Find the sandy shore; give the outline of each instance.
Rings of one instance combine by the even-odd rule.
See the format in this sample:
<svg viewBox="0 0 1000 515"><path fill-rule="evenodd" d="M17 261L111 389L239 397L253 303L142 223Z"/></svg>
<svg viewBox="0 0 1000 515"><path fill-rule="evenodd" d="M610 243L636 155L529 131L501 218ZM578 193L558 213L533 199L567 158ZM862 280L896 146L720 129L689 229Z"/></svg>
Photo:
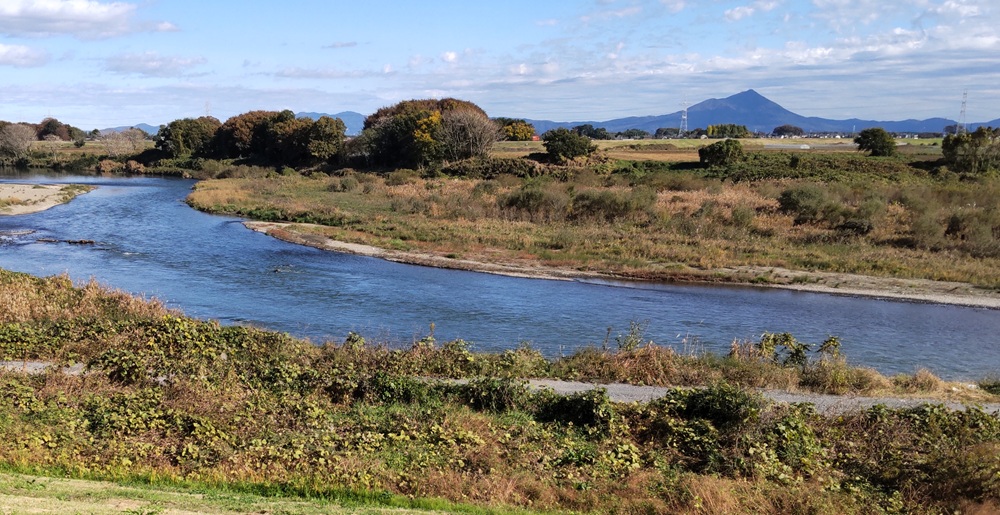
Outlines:
<svg viewBox="0 0 1000 515"><path fill-rule="evenodd" d="M0 215L16 215L32 213L46 210L62 203L67 202L77 195L89 191L89 188L73 185L55 184L51 185L31 184L0 184Z"/></svg>
<svg viewBox="0 0 1000 515"><path fill-rule="evenodd" d="M678 272L676 282L750 285L839 295L881 298L920 302L1000 309L1000 292L963 283L926 280L877 277L840 273L797 271L771 267L740 267L705 271L691 270ZM307 224L276 223L249 221L243 224L253 230L290 242L326 250L375 257L395 262L490 273L521 277L569 280L584 279L625 280L632 279L615 275L546 266L530 263L496 263L454 258L426 253L399 251L337 241L309 232Z"/></svg>

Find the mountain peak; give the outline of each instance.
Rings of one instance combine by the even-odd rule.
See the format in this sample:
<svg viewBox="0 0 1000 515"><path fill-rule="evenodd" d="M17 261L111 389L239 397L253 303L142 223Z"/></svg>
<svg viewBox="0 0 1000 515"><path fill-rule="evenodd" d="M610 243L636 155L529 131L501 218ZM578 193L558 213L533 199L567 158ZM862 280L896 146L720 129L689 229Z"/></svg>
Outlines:
<svg viewBox="0 0 1000 515"><path fill-rule="evenodd" d="M755 98L753 97L766 98L760 94L753 89L749 89L742 92L733 95L728 98Z"/></svg>

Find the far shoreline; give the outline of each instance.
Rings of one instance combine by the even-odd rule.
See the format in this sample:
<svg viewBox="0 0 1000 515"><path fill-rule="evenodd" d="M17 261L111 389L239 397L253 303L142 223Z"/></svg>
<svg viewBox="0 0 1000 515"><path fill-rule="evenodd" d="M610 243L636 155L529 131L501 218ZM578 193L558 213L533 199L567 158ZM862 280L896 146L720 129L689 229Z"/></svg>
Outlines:
<svg viewBox="0 0 1000 515"><path fill-rule="evenodd" d="M421 252L400 251L334 240L320 235L307 233L296 229L310 224L244 221L247 228L287 242L324 250L378 258L394 262L448 269L471 271L516 277L555 280L595 280L758 287L827 294L1000 310L1000 292L981 288L965 283L869 276L854 274L792 270L774 267L743 267L723 268L705 271L692 269L679 271L675 274L654 279L546 266L540 264L522 265L510 263L492 263Z"/></svg>

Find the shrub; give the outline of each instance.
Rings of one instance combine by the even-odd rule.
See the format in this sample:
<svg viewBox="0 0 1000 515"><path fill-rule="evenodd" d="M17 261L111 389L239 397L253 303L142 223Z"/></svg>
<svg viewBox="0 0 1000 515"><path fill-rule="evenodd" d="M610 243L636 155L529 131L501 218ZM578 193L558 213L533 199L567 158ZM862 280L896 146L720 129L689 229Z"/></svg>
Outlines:
<svg viewBox="0 0 1000 515"><path fill-rule="evenodd" d="M145 172L145 166L142 164L134 160L130 160L125 163L124 168L125 173L131 173L140 174Z"/></svg>
<svg viewBox="0 0 1000 515"><path fill-rule="evenodd" d="M593 390L567 395L558 395L545 391L537 395L537 407L535 415L538 420L546 422L556 422L590 428L602 433L607 433L615 416L614 408L604 388L598 388Z"/></svg>
<svg viewBox="0 0 1000 515"><path fill-rule="evenodd" d="M727 139L710 144L710 145L698 149L700 163L710 167L721 166L729 166L743 160L745 156L742 144L738 140L732 139Z"/></svg>
<svg viewBox="0 0 1000 515"><path fill-rule="evenodd" d="M411 377L388 374L380 371L362 381L357 390L357 396L369 402L388 404L397 403L425 403L434 399L439 399L439 394L435 392L434 386L426 381Z"/></svg>
<svg viewBox="0 0 1000 515"><path fill-rule="evenodd" d="M398 186L416 183L421 175L417 171L410 169L403 169L399 169L392 172L387 176L385 181L388 186Z"/></svg>
<svg viewBox="0 0 1000 515"><path fill-rule="evenodd" d="M595 218L613 221L645 212L652 208L656 200L656 195L652 190L641 188L627 193L618 191L604 190L598 191L590 190L579 192L573 197L570 212L570 219L590 219Z"/></svg>
<svg viewBox="0 0 1000 515"><path fill-rule="evenodd" d="M576 133L565 128L557 128L546 132L542 137L546 150L551 158L557 162L565 162L579 157L588 156L598 148L590 142L589 138Z"/></svg>
<svg viewBox="0 0 1000 515"><path fill-rule="evenodd" d="M780 211L794 216L796 224L810 223L820 221L827 217L828 213L838 206L829 197L825 189L818 185L809 183L793 186L782 191L778 199Z"/></svg>
<svg viewBox="0 0 1000 515"><path fill-rule="evenodd" d="M680 402L679 407L679 414L689 419L700 419L710 421L713 426L722 431L735 431L757 420L764 406L763 398L758 394L726 382L720 382L703 389L678 390L675 394Z"/></svg>
<svg viewBox="0 0 1000 515"><path fill-rule="evenodd" d="M123 169L125 165L119 162L107 159L99 161L96 166L96 172L104 174L117 172Z"/></svg>
<svg viewBox="0 0 1000 515"><path fill-rule="evenodd" d="M464 160L451 163L444 166L441 171L447 175L477 179L494 179L501 175L511 175L524 178L536 177L545 174L545 167L536 161L528 159L516 158L483 157Z"/></svg>
<svg viewBox="0 0 1000 515"><path fill-rule="evenodd" d="M469 381L462 389L462 394L467 403L474 409L499 413L515 409L525 405L528 392L526 381L509 378L479 378Z"/></svg>
<svg viewBox="0 0 1000 515"><path fill-rule="evenodd" d="M499 206L507 211L516 213L533 221L544 221L561 220L565 218L570 201L569 195L564 191L551 187L546 188L535 184L528 184L523 187L508 194L498 199Z"/></svg>

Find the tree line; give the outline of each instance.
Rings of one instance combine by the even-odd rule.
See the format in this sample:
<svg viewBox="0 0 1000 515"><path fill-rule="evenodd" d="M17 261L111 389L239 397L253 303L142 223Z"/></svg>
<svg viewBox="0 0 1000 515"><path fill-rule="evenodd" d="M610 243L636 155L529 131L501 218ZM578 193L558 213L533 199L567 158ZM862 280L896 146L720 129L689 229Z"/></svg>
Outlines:
<svg viewBox="0 0 1000 515"><path fill-rule="evenodd" d="M326 116L315 119L295 116L291 110L275 111L256 110L236 115L222 122L211 116L178 119L162 126L153 138L156 151L149 155L144 152L149 135L136 128L101 135L96 129L88 133L50 117L37 124L0 122L0 155L21 163L27 159L32 142L43 140L76 141L81 146L86 138L99 139L111 159L136 157L148 163L154 160L186 157L241 161L249 163L298 167L331 164L361 166L418 168L438 163L488 156L495 142L502 140L525 141L536 138L534 127L524 119L491 118L478 105L467 101L450 98L403 101L380 109L367 118L361 135L347 139L344 121ZM565 162L596 151L592 141L619 138L633 139L701 136L720 139L753 137L745 125L719 124L681 134L677 128L660 128L653 134L637 128L615 133L588 123L569 128L556 128L540 136L552 161ZM1000 169L1000 130L982 126L973 132L946 135L942 144L943 161L953 172L978 173ZM892 157L896 152L895 137L879 127L862 130L854 140L860 150L875 156ZM718 166L740 161L743 156L741 145L727 143L707 146L698 153L703 165ZM805 136L804 129L788 124L774 128L772 137Z"/></svg>
<svg viewBox="0 0 1000 515"><path fill-rule="evenodd" d="M61 122L54 118L46 118L37 124L20 122L16 123L0 120L0 157L7 157L16 162L21 161L27 158L32 143L38 141L76 141L80 147L88 135L83 130Z"/></svg>
<svg viewBox="0 0 1000 515"><path fill-rule="evenodd" d="M233 159L262 164L277 164L291 166L308 166L326 163L348 163L371 166L421 167L433 163L487 155L499 139L531 139L535 129L524 121L511 119L491 120L481 108L470 102L448 98L404 101L378 110L367 118L362 133L354 138L346 138L346 127L342 120L325 116L315 120L307 117L297 117L290 111L252 111L231 117L223 123L210 116L175 120L161 127L155 138L155 147L164 157L177 158L186 156L219 159Z"/></svg>

